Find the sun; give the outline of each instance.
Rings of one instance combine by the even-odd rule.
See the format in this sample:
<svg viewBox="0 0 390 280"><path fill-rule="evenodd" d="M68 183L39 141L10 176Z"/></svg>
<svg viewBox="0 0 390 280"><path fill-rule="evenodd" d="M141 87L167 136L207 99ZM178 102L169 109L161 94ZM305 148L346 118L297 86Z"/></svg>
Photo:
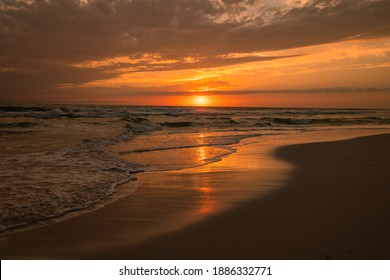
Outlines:
<svg viewBox="0 0 390 280"><path fill-rule="evenodd" d="M195 99L195 104L199 106L206 105L208 102L207 98L204 96L196 96Z"/></svg>
<svg viewBox="0 0 390 280"><path fill-rule="evenodd" d="M201 96L199 96L199 98L198 96L196 100L197 102L197 103L201 104L205 103L206 99L205 101L205 97Z"/></svg>

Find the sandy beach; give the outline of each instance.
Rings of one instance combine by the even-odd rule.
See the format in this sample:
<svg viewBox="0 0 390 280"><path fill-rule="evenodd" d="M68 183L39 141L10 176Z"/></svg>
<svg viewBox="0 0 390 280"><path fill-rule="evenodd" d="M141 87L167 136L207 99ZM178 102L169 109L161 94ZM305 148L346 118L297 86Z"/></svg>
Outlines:
<svg viewBox="0 0 390 280"><path fill-rule="evenodd" d="M390 196L389 181L390 134L388 130L338 130L330 133L326 131L245 139L237 147L237 152L218 162L200 167L168 172L151 172L138 175L138 189L135 193L97 210L57 223L3 236L0 243L0 258L5 259L390 259ZM126 189L126 184L119 187Z"/></svg>
<svg viewBox="0 0 390 280"><path fill-rule="evenodd" d="M310 272L310 278L378 279L388 276L377 264L390 262L390 0L168 0L0 0L0 152L0 260L7 260L52 260L123 260L131 265L141 260L186 260L213 261L213 280L229 275L236 280L246 273L237 260L249 260L270 267L264 260L319 260L323 268L297 269L296 262L281 262L283 267L273 270L275 277L306 280L303 273ZM16 263L7 269L13 279L91 278L96 280L118 276L136 276L122 267L104 267L110 274L83 267L74 270L63 261L69 277L54 265L31 274L26 265ZM352 261L355 270L336 262L324 260L385 260L372 266ZM336 263L345 274L335 271L328 263ZM182 276L199 276L183 270ZM219 264L215 260L234 260Z"/></svg>

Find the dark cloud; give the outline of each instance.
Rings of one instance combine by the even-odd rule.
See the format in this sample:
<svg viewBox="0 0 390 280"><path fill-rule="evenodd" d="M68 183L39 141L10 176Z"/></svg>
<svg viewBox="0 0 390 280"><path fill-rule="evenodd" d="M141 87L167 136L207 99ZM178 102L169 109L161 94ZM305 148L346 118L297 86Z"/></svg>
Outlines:
<svg viewBox="0 0 390 280"><path fill-rule="evenodd" d="M186 61L185 57L184 60L167 63L152 62L148 62L147 60L131 63L116 63L105 66L98 67L102 70L109 70L120 69L128 73L135 72L167 71L178 70L192 69L207 68L217 67L247 63L251 62L268 61L283 58L302 56L301 55L281 56L254 56L248 55L241 57L211 57L201 58L191 62Z"/></svg>
<svg viewBox="0 0 390 280"><path fill-rule="evenodd" d="M250 94L252 95L257 94L261 95L262 94L366 94L381 93L390 94L390 88L366 88L344 87L321 88L299 89L266 90L217 90L210 92L195 91L189 92L180 90L184 85L175 85L168 87L160 87L148 88L147 90L139 88L135 88L118 90L117 93L121 92L122 96L130 95L149 96L179 95L187 94L194 95L246 95ZM215 80L214 84L229 85L227 82ZM198 82L197 85L198 86L202 85L202 82ZM207 85L211 84L208 81Z"/></svg>
<svg viewBox="0 0 390 280"><path fill-rule="evenodd" d="M218 95L231 95L254 94L331 94L335 93L340 94L354 93L355 94L362 93L366 94L367 93L386 93L390 94L390 88L365 88L343 87L334 87L332 88L322 88L300 89L293 89L271 90L256 90L234 91L213 91L212 95L213 94Z"/></svg>
<svg viewBox="0 0 390 280"><path fill-rule="evenodd" d="M185 89L189 86L194 87L211 86L220 87L231 86L229 83L221 79L207 79L198 81L159 87L109 87L89 88L85 87L77 88L60 88L54 92L51 90L42 90L31 96L20 93L16 93L10 96L0 95L0 103L18 103L21 99L28 103L59 103L59 99L63 103L79 103L107 103L128 101L132 98L136 99L140 97L147 98L151 98L168 96L199 95L249 95L278 94L282 95L291 94L308 94L313 95L317 94L321 95L326 94L383 94L390 95L390 88L361 88L345 87L323 88L270 90L215 90L211 92L198 91L189 91Z"/></svg>
<svg viewBox="0 0 390 280"><path fill-rule="evenodd" d="M354 36L365 38L386 36L390 35L390 0L369 1L341 0L313 0L303 5L292 7L266 5L264 1L244 0L99 0L90 1L62 0L42 0L28 1L0 0L0 81L3 91L12 94L16 92L47 90L55 88L62 84L79 84L115 76L110 70L129 67L128 72L136 71L176 70L181 69L221 66L245 62L274 59L279 57L260 57L245 55L239 58L232 58L224 55L231 53L246 53L285 49L345 40ZM143 62L111 65L94 69L90 67L75 67L74 64L120 56L125 56L135 59L151 53L160 55L161 60L172 59L178 61L170 64ZM186 63L185 57L193 57L198 60L194 63Z"/></svg>
<svg viewBox="0 0 390 280"><path fill-rule="evenodd" d="M98 79L108 79L117 75L112 73L107 73L98 69L80 69L61 64L56 64L50 63L46 64L42 63L36 63L33 70L29 69L21 69L18 71L5 71L0 74L1 96L0 100L3 102L7 102L7 100L23 100L28 94L33 96L41 92L46 93L56 91L60 88L69 84L80 84ZM60 102L60 97L55 101Z"/></svg>

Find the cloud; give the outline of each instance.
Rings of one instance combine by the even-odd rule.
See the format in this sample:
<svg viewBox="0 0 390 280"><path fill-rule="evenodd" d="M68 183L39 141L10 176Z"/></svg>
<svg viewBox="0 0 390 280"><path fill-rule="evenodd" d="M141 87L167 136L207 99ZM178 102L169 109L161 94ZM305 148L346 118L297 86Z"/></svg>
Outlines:
<svg viewBox="0 0 390 280"><path fill-rule="evenodd" d="M386 93L390 94L390 88L363 88L335 87L333 88L323 88L301 89L293 89L271 90L254 90L232 91L213 91L212 94L215 95L233 95L254 94L331 94L335 93L340 94L356 94L365 93L363 94L372 93Z"/></svg>
<svg viewBox="0 0 390 280"><path fill-rule="evenodd" d="M128 97L132 96L147 97L170 96L197 95L201 94L202 95L252 95L275 94L290 94L294 95L299 94L316 94L320 95L329 94L373 94L378 93L390 95L390 88L366 88L344 87L320 88L301 89L297 88L274 90L261 89L245 90L223 90L229 83L223 80L204 79L206 80L203 80L186 83L167 86L158 86L145 88L135 87L127 87L105 88L103 87L95 89L87 88L78 88L75 94L87 94L91 95L96 94L107 97L111 96L118 97ZM193 83L200 89L191 91L187 90L188 85ZM211 91L206 91L202 90L202 87L210 87L223 88ZM63 89L63 92L67 92L67 89Z"/></svg>
<svg viewBox="0 0 390 280"><path fill-rule="evenodd" d="M126 72L164 71L216 67L248 62L276 59L289 56L260 57L250 53L281 50L347 40L351 38L368 38L390 36L390 22L388 18L390 11L390 0L360 0L267 1L245 0L100 0L87 1L67 0L32 0L28 1L0 0L0 84L9 94L54 89L64 84L75 85L111 78ZM129 61L115 61L119 57L126 57ZM230 53L243 54L237 57L230 57ZM114 61L110 64L98 63L107 60Z"/></svg>
<svg viewBox="0 0 390 280"><path fill-rule="evenodd" d="M174 86L162 88L162 87L149 88L149 89L145 91L141 89L134 88L127 92L128 95L132 90L134 94L141 96L156 96L179 95L187 94L194 95L198 94L213 95L240 95L283 94L351 94L366 94L381 93L390 94L390 88L365 88L343 87L322 88L300 89L292 89L270 90L257 89L251 90L215 90L211 92L197 91L180 91L182 85L174 85ZM221 81L220 85L216 80L216 84L221 87L226 86L226 82Z"/></svg>

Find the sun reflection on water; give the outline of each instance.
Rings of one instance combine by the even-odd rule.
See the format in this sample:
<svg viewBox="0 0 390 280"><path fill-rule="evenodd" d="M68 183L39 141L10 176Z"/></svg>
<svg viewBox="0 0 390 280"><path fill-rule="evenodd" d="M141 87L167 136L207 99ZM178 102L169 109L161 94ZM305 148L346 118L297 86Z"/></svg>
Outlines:
<svg viewBox="0 0 390 280"><path fill-rule="evenodd" d="M197 149L198 158L198 162L202 164L206 161L207 156L206 149L208 147L203 146L199 146ZM200 133L196 138L197 144L200 145L204 145L204 134Z"/></svg>
<svg viewBox="0 0 390 280"><path fill-rule="evenodd" d="M205 147L201 146L203 147L199 147L198 150L198 159L199 163L204 163L206 159L206 151Z"/></svg>
<svg viewBox="0 0 390 280"><path fill-rule="evenodd" d="M208 177L204 175L199 175L199 179L197 183L196 189L200 195L200 205L198 211L198 215L202 216L210 213L215 210L215 202L213 196L214 191L211 185ZM209 153L208 149L211 147L207 146L201 146L206 144L206 136L202 133L197 135L196 139L199 146L197 149L198 162L202 164L206 163Z"/></svg>

